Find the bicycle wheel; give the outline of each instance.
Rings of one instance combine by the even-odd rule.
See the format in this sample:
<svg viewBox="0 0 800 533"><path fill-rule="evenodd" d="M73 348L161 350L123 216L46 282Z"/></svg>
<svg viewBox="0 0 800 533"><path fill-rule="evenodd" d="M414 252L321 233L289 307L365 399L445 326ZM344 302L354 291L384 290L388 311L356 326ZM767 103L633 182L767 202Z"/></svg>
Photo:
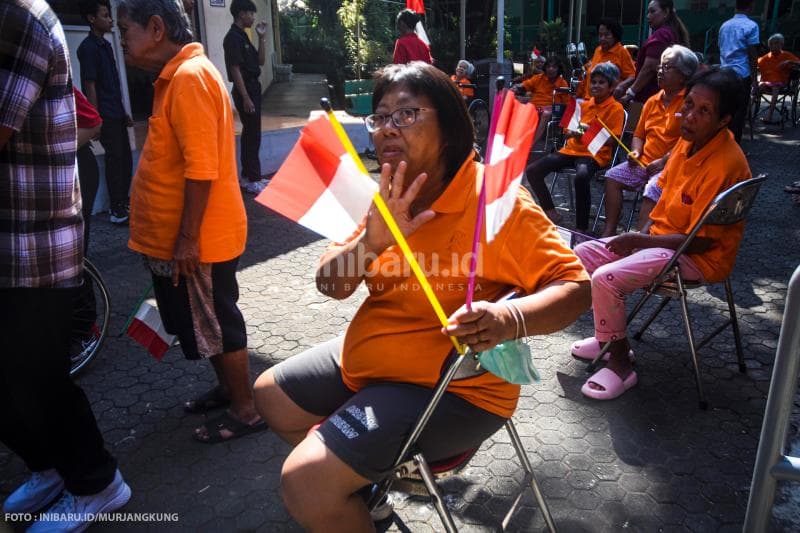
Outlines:
<svg viewBox="0 0 800 533"><path fill-rule="evenodd" d="M481 146L482 149L485 149L490 125L490 118L488 106L483 100L477 99L470 104L468 109L474 125L476 138L476 143Z"/></svg>
<svg viewBox="0 0 800 533"><path fill-rule="evenodd" d="M84 283L75 298L73 306L71 338L70 343L70 375L75 376L87 367L99 352L107 335L110 317L110 302L109 293L96 267L89 260L84 258Z"/></svg>

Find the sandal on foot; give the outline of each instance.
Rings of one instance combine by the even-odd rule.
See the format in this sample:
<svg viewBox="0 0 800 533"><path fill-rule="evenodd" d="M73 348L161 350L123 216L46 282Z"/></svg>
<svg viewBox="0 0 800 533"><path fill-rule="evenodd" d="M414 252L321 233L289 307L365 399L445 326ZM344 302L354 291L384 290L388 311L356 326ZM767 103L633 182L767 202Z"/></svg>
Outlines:
<svg viewBox="0 0 800 533"><path fill-rule="evenodd" d="M582 340L576 341L572 344L571 353L574 357L585 360L593 361L598 355L604 344L599 341L593 336ZM633 350L629 350L628 356L631 362L635 362L635 356ZM608 362L611 353L607 351L601 360Z"/></svg>
<svg viewBox="0 0 800 533"><path fill-rule="evenodd" d="M623 380L616 372L607 368L602 368L590 377L582 386L581 391L585 396L598 400L611 400L620 396L638 383L638 377L635 371L632 370L628 376ZM590 383L602 387L604 390L595 389L590 387Z"/></svg>
<svg viewBox="0 0 800 533"><path fill-rule="evenodd" d="M201 414L218 408L227 407L230 403L230 399L223 391L220 385L216 386L195 398L184 403L184 411L193 414Z"/></svg>
<svg viewBox="0 0 800 533"><path fill-rule="evenodd" d="M234 439L267 429L266 423L262 420L250 425L234 418L227 410L220 415L208 421L199 428L197 428L193 434L194 439L203 443L217 443ZM198 432L201 428L205 429L206 435L205 437ZM227 431L232 434L228 436L223 435L223 431Z"/></svg>

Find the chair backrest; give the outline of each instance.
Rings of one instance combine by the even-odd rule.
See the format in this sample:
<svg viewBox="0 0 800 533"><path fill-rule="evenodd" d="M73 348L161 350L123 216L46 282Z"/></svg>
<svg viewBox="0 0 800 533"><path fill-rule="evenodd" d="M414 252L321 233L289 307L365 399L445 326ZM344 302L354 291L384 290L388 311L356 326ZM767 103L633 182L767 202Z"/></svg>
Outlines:
<svg viewBox="0 0 800 533"><path fill-rule="evenodd" d="M612 157L609 164L607 168L613 167L620 162L618 160L621 154L624 157L627 154L622 154L622 150L619 143L615 143L615 147L612 151ZM624 110L624 119L622 131L622 135L619 139L625 142L626 133L630 133L627 128L628 124L629 114L627 110Z"/></svg>
<svg viewBox="0 0 800 533"><path fill-rule="evenodd" d="M680 256L686 251L701 228L706 224L715 225L729 225L744 221L754 203L755 198L762 184L767 178L766 174L761 174L753 178L737 183L717 195L707 208L705 212L692 229L684 241L656 279L662 279L670 273L677 263Z"/></svg>

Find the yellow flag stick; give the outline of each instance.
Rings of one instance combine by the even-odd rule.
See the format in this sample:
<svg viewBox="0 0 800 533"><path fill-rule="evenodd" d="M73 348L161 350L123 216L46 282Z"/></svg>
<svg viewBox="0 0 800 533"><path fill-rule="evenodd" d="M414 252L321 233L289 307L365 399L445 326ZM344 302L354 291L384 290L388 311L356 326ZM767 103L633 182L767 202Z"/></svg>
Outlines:
<svg viewBox="0 0 800 533"><path fill-rule="evenodd" d="M625 145L622 142L604 122L598 117L595 117L598 121L609 133L622 148L630 155L632 154L632 151ZM642 163L642 161L638 158L633 158L642 168L646 168L646 165Z"/></svg>
<svg viewBox="0 0 800 533"><path fill-rule="evenodd" d="M407 242L380 193L376 192L373 197L373 201L401 249L406 260L411 268L433 308L443 327L448 325L447 317L431 286L411 250ZM327 99L323 97L320 101L338 138L359 169L363 174L368 175L367 171L344 129L336 117ZM465 347L458 343L455 337L450 336L451 341L461 356L465 353Z"/></svg>

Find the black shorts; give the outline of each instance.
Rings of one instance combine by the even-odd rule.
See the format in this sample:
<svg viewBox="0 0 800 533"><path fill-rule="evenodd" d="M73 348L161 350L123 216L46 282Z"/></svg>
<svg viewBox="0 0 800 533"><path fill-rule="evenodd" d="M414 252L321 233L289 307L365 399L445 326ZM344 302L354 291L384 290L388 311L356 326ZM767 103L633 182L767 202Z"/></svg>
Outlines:
<svg viewBox="0 0 800 533"><path fill-rule="evenodd" d="M392 466L403 443L432 396L432 389L405 383L375 383L355 392L346 387L342 379L339 363L343 336L321 344L282 362L273 369L276 383L298 406L309 412L326 418L316 433L328 449L360 475L375 482L383 478ZM482 409L451 393L445 393L417 442L415 450L422 452L428 461L441 460L475 448L502 427L506 419Z"/></svg>
<svg viewBox="0 0 800 533"><path fill-rule="evenodd" d="M156 300L162 321L167 332L178 337L186 359L199 359L240 350L247 347L247 338L244 319L238 307L239 290L236 278L238 258L218 263L201 263L196 274L187 281L182 275L176 288L171 282L171 263L146 257L145 262L151 272Z"/></svg>

